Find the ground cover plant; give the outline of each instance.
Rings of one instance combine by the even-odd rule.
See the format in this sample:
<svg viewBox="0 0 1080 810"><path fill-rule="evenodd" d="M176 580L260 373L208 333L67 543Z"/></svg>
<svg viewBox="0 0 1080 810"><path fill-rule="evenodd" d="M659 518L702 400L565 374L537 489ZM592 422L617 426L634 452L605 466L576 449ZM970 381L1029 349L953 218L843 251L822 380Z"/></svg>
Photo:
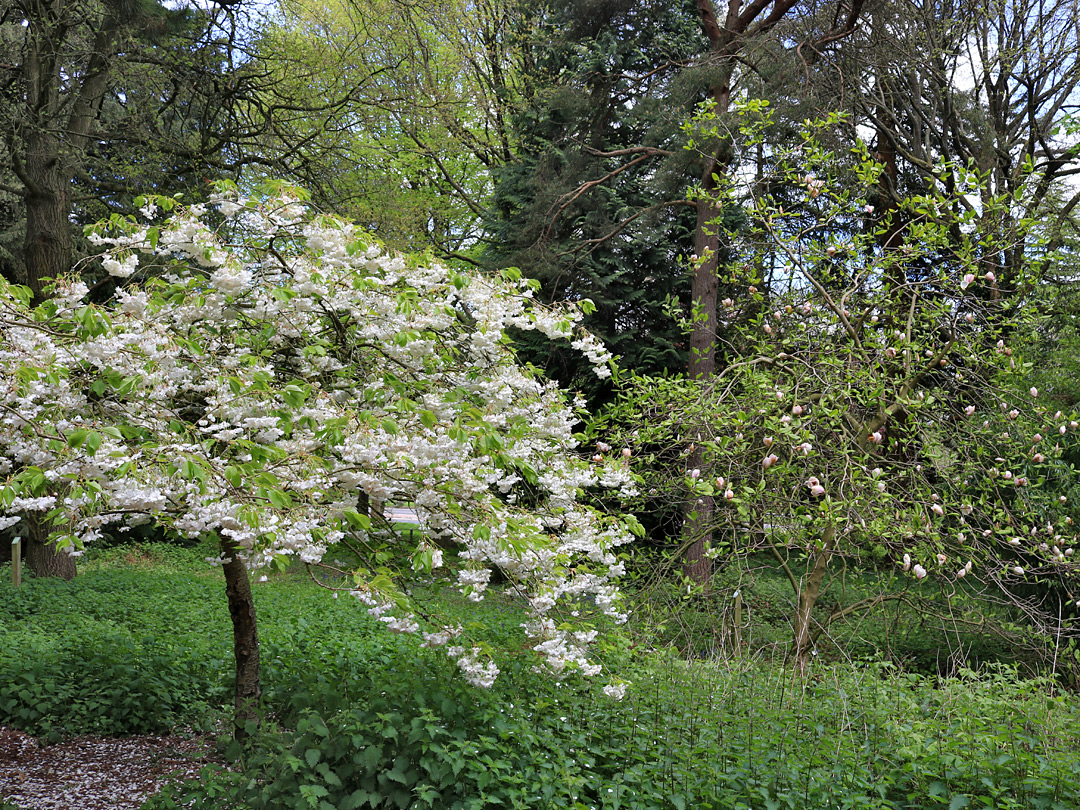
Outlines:
<svg viewBox="0 0 1080 810"><path fill-rule="evenodd" d="M621 702L581 679L557 684L533 671L534 659L524 646L499 656L503 677L489 690L476 690L439 651L421 648L412 636L387 634L353 599L333 599L301 569L253 583L263 625L266 727L244 749L226 747L231 766L208 768L198 781L169 789L148 803L148 808L514 807L539 808L1075 807L1080 803L1080 702L1049 678L1025 678L1008 666L990 666L943 679L902 670L887 663L814 663L807 678L757 656L684 661L665 649L627 642L607 649L604 665L629 685ZM122 733L187 725L228 715L231 650L214 623L225 625L219 571L204 567L206 550L157 546L144 551L125 546L91 555L78 581L29 580L17 592L6 578L0 588L1 684L17 680L33 699L21 701L15 689L2 692L0 721L48 737L81 732ZM484 643L505 644L526 614L522 603L498 589L480 606L438 590L417 598L446 600L444 610L490 628ZM138 714L127 701L85 699L69 712L57 697L64 684L86 676L98 679L101 695L138 693L155 714ZM6 653L13 645L33 645L35 662ZM51 710L32 717L18 707L39 704Z"/></svg>

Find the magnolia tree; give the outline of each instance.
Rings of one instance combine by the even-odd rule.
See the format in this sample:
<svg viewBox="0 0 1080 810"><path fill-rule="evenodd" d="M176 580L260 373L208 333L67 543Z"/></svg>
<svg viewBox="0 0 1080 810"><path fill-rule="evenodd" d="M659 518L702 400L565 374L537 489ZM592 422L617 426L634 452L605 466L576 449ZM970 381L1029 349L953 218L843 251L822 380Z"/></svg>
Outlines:
<svg viewBox="0 0 1080 810"><path fill-rule="evenodd" d="M322 565L329 549L353 549L357 563L344 582L351 595L391 630L423 634L426 645L442 645L470 682L488 687L499 673L495 662L457 628L413 608L404 586L410 577L445 573L469 599L480 601L496 569L527 603L531 615L523 630L549 671L599 672L587 649L596 634L587 621L596 611L622 621L615 580L623 569L615 550L630 539L624 524L591 508L585 493L604 490L633 493L623 458L599 461L579 456L572 430L577 418L561 392L517 363L505 337L509 326L569 340L606 376L610 357L593 338L576 330L577 313L534 305L531 286L511 270L494 279L461 273L427 260L391 256L350 223L313 212L296 191L280 188L255 200L224 188L207 206L176 207L171 199L146 200L140 221L116 218L92 231L104 269L125 282L103 307L86 303L87 287L76 279L57 282L52 299L31 309L25 289L0 286L0 525L31 521L45 526L57 548L76 556L103 534L150 522L188 537L212 539L220 549L236 640L238 720L254 719L259 692L257 635L248 572L293 560ZM416 541L387 530L365 504L392 500L413 504L421 530Z"/></svg>
<svg viewBox="0 0 1080 810"><path fill-rule="evenodd" d="M1022 304L1033 278L997 279L996 256L1013 247L971 227L973 199L982 218L1012 215L1010 200L990 198L977 177L953 166L940 167L941 185L903 203L894 216L903 218L903 244L883 250L879 235L896 232L891 221L876 222L866 196L878 181L878 167L863 153L851 169L817 146L816 132L808 127L801 145L769 155L773 173L740 198L751 226L725 236L740 261L726 270L744 295L721 302L722 370L708 380L633 380L612 421L633 428L606 440L630 447L643 482L636 509L687 498L688 523L698 532L682 542L703 545L707 557L729 563L765 554L787 575L793 591L793 658L803 668L830 620L882 602L888 592L817 619L814 605L836 569L849 562L891 566L918 587L929 582L1010 602L1060 638L1070 634L1066 601L1080 595L1074 529L1067 496L1073 473L1060 459L1063 443L1073 441L1079 422L1054 408L1051 393L1016 385L1026 369L1012 346L1012 336L1030 326ZM1038 250L1034 224L1027 223L1028 250ZM853 174L858 182L839 187L836 178ZM683 461L672 470L672 446Z"/></svg>

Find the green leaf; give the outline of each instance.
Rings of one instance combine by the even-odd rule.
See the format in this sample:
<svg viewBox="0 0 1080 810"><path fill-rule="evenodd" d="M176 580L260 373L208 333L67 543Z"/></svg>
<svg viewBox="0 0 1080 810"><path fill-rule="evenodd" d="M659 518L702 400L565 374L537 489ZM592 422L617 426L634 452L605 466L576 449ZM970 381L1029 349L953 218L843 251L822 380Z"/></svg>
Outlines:
<svg viewBox="0 0 1080 810"><path fill-rule="evenodd" d="M229 484L235 488L239 489L243 482L243 475L241 469L231 465L225 468L224 475Z"/></svg>
<svg viewBox="0 0 1080 810"><path fill-rule="evenodd" d="M103 439L102 434L92 431L86 435L85 446L90 455L94 455L101 446Z"/></svg>

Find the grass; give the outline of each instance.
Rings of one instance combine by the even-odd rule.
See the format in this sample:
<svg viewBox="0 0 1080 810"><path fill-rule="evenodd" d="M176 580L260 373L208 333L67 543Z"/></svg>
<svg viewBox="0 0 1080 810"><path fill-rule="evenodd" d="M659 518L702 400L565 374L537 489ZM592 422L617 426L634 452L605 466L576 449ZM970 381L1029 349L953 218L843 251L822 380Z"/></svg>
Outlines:
<svg viewBox="0 0 1080 810"><path fill-rule="evenodd" d="M802 808L1078 808L1080 799L1080 702L1049 678L1024 678L1014 666L995 664L943 678L905 670L889 662L817 661L808 677L800 677L758 654L685 661L668 649L616 640L605 653L612 675L633 683L624 702L611 700L595 684L571 677L560 684L538 673L518 634L521 605L496 593L479 606L432 586L417 593L423 601L467 624L500 654L501 678L491 691L469 688L440 651L422 649L415 638L389 634L350 598L334 599L303 575L291 571L255 585L264 667L265 729L229 770L208 769L202 779L152 799L149 808L439 808ZM166 546L113 548L91 555L73 583L28 580L18 592L0 580L0 720L47 738L88 731L117 734L208 722L225 712L230 701L231 638L220 572L206 565L204 551ZM759 583L747 596L748 610L763 614L768 590Z"/></svg>

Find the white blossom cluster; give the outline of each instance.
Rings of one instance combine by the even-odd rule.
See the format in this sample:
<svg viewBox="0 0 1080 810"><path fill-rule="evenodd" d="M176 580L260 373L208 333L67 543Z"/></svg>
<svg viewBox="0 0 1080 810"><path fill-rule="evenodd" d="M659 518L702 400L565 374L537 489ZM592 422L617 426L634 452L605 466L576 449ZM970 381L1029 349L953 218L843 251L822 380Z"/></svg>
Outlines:
<svg viewBox="0 0 1080 810"><path fill-rule="evenodd" d="M592 672L583 638L552 617L593 607L620 618L614 580L623 572L615 551L631 538L624 525L583 503L584 492L605 487L630 496L634 487L624 458L612 457L599 464L578 456L574 434L575 415L556 386L541 382L516 363L505 332L512 326L571 341L606 375L611 355L577 327L577 312L542 308L531 301L531 289L512 273L495 278L464 274L433 262L389 255L351 223L311 213L294 194L251 200L227 191L213 199L214 229L203 206L174 210L169 218L95 231L91 240L107 248L101 265L124 282L110 304L85 304L86 285L61 279L49 304L30 310L9 284L0 288L0 525L10 525L28 511L49 515L58 545L74 552L101 533L152 521L192 537L218 537L253 569L290 557L317 564L331 545L346 539L371 552L371 565L357 572L351 589L391 630L418 632L421 622L401 606L404 577L454 566L457 585L473 600L481 598L496 567L528 597L533 616L527 628L550 669ZM392 546L398 556L405 540L375 533L357 507L360 496L413 503L426 539L417 542L406 568L375 576L375 554ZM498 672L474 647L450 653L470 681L488 686ZM141 209L150 218L174 206L159 198ZM431 632L429 643L447 644L456 633Z"/></svg>

